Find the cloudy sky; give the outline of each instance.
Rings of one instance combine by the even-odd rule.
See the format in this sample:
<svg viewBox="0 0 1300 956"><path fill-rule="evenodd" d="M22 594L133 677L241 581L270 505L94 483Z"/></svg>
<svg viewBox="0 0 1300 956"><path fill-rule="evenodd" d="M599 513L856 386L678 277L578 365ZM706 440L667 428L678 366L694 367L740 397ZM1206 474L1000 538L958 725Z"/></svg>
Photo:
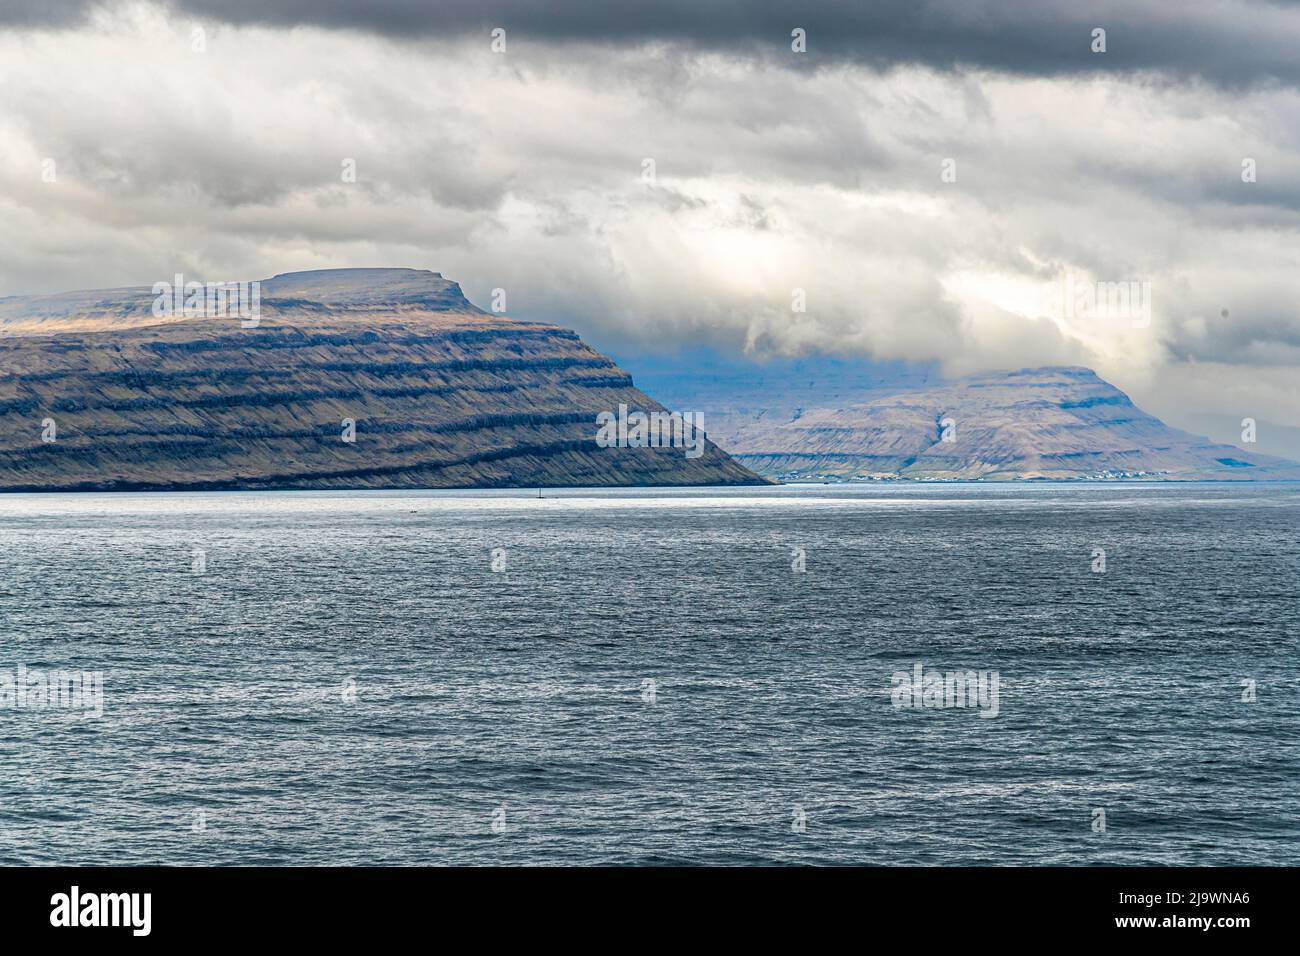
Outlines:
<svg viewBox="0 0 1300 956"><path fill-rule="evenodd" d="M481 306L501 287L512 315L560 322L618 354L680 342L760 355L825 350L885 359L940 360L952 373L1055 363L1087 364L1178 425L1240 415L1300 427L1300 5L1290 3L1009 0L604 3L377 0L176 0L172 3L5 0L0 6L0 295L148 283L179 273L222 281L301 269L381 265L431 268L459 281ZM1149 312L1062 307L1062 290L1124 281L1149 290ZM806 52L792 50L793 30L806 32ZM806 312L791 311L796 288L806 295Z"/></svg>

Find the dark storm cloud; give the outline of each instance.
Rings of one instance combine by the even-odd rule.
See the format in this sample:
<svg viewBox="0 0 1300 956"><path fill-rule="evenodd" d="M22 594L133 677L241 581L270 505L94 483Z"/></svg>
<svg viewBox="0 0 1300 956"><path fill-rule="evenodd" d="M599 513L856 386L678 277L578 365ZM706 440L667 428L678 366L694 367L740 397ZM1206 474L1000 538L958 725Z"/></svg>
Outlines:
<svg viewBox="0 0 1300 956"><path fill-rule="evenodd" d="M777 2L766 0L680 0L591 2L587 0L365 0L168 0L177 13L217 21L278 27L311 26L426 40L505 28L513 43L583 41L618 44L665 40L731 53L768 53L789 57L791 28L806 29L809 54L790 63L799 66L847 60L873 65L918 64L942 70L973 67L1030 75L1149 70L1177 76L1199 76L1229 87L1276 79L1291 85L1300 82L1300 10L1296 3L1255 0L1096 0L1090 3L1062 0L808 0ZM73 26L99 3L76 0L6 0L0 7L0 24ZM1092 53L1092 29L1106 28L1107 52Z"/></svg>

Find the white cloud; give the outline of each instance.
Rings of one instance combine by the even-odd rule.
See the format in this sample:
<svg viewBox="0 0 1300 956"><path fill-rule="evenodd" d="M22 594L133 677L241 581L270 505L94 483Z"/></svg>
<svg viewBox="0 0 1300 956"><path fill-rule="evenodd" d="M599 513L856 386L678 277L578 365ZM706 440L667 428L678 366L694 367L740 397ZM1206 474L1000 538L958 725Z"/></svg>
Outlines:
<svg viewBox="0 0 1300 956"><path fill-rule="evenodd" d="M940 358L953 371L1067 362L1087 365L1157 404L1214 407L1216 391L1187 387L1191 370L1213 361L1216 383L1280 421L1300 421L1300 397L1270 370L1300 360L1300 282L1295 239L1300 207L1300 93L1286 86L1232 90L1118 74L1039 77L898 66L881 71L847 62L819 70L781 70L750 56L648 43L611 46L521 41L498 56L476 35L398 40L348 32L207 24L206 53L191 51L191 20L141 4L102 13L72 32L0 33L0 294L149 283L178 271L223 280L328 266L395 265L432 268L460 281L477 302L504 286L512 313L572 325L606 348L704 342L759 351L831 350L913 360ZM1065 274L1101 281L1146 280L1153 291L1150 327L1046 315L1034 305ZM1242 157L1258 160L1259 182L1241 183ZM790 312L793 288L807 290L807 313ZM356 159L358 183L340 181L343 159ZM957 182L941 182L941 162L956 160ZM43 159L57 162L57 183L41 181ZM643 159L655 159L656 182L642 181Z"/></svg>

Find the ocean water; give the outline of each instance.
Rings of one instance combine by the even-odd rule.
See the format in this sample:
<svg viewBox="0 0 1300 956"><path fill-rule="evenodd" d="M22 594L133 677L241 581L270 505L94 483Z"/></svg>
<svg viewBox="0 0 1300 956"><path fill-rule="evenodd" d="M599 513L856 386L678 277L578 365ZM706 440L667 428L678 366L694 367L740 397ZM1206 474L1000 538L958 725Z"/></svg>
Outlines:
<svg viewBox="0 0 1300 956"><path fill-rule="evenodd" d="M615 491L300 493L0 496L0 674L13 692L0 708L0 862L42 864L1300 864L1300 724L1297 695L1300 487L1203 484L931 485ZM997 672L998 708L895 707L894 674L924 670ZM84 716L92 696L53 708L18 703L18 669L100 673L103 715Z"/></svg>

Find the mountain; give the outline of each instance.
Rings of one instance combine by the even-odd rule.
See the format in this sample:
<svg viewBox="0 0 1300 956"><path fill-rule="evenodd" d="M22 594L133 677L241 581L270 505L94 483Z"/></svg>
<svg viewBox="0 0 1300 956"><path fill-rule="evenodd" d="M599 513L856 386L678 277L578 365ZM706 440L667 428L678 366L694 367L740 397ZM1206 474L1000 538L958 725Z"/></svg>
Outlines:
<svg viewBox="0 0 1300 956"><path fill-rule="evenodd" d="M1300 479L1300 465L1205 439L1170 427L1135 406L1127 395L1084 367L1049 367L980 375L954 381L921 381L933 375L933 369L917 370L911 379L874 377L831 402L810 394L795 410L779 393L768 399L749 384L731 391L709 386L694 394L667 381L674 407L700 407L714 439L757 473L786 480L889 478L988 480L1118 478L1261 480ZM819 375L829 380L825 366L813 363Z"/></svg>
<svg viewBox="0 0 1300 956"><path fill-rule="evenodd" d="M702 410L710 435L733 437L747 424L793 421L810 409L855 404L870 398L931 386L945 381L936 362L924 364L814 354L798 358L775 356L760 363L706 348L687 348L669 354L641 353L616 356L621 366L630 370L638 383L670 407L685 410Z"/></svg>
<svg viewBox="0 0 1300 956"><path fill-rule="evenodd" d="M406 269L341 269L280 275L260 283L260 308L239 313L205 298L187 310L185 298L143 287L0 299L0 490L134 490L709 484L759 483L758 478L708 441L690 455L681 447L600 447L597 415L627 407L652 413L664 408L637 389L628 373L566 329L485 312L467 301L458 284L430 271Z"/></svg>
<svg viewBox="0 0 1300 956"><path fill-rule="evenodd" d="M1240 406L1235 414L1182 411L1180 416L1186 426L1195 429L1195 433L1208 435L1212 440L1227 442L1238 441L1243 429L1243 423L1248 417L1254 418L1256 426L1256 441L1251 447L1263 454L1300 462L1300 427L1282 425L1276 422L1253 416L1248 402L1238 400Z"/></svg>

